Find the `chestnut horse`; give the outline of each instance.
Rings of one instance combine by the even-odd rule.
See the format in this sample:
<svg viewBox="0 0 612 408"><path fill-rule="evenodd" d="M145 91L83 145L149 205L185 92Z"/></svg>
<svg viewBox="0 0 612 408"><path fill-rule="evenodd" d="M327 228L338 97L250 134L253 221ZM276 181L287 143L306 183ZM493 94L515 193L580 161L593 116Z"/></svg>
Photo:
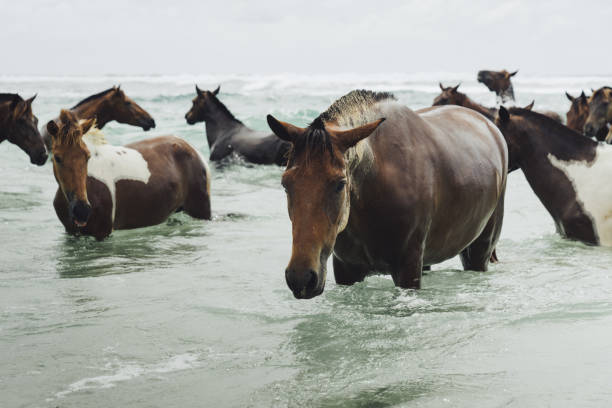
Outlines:
<svg viewBox="0 0 612 408"><path fill-rule="evenodd" d="M268 134L250 129L237 119L217 97L220 87L213 91L201 91L196 84L196 97L192 100L193 106L185 116L187 123L191 125L202 121L206 121L206 134L210 152L210 161L218 161L236 155L248 162L259 164L273 164L282 165L286 164L286 155L291 145L279 139L272 134Z"/></svg>
<svg viewBox="0 0 612 408"><path fill-rule="evenodd" d="M397 102L392 94L360 90L351 92L335 102L305 129L267 117L269 126L278 137L293 144L281 182L287 193L289 217L292 223L293 239L292 255L285 273L287 283L296 298L311 298L322 293L326 278L326 263L332 253L336 283L349 285L362 280L369 274L376 272L390 273L396 285L403 288L420 288L423 267L438 263L460 254L465 269L485 271L501 230L507 169L507 149L502 135L492 122L472 110L456 106L432 107L415 112Z"/></svg>
<svg viewBox="0 0 612 408"><path fill-rule="evenodd" d="M146 111L124 93L120 86L116 86L85 98L69 110L79 119L96 119L96 127L101 130L108 122L115 121L124 124L140 127L145 131L155 128L155 121ZM51 139L45 127L42 131L43 137L49 151L51 148Z"/></svg>
<svg viewBox="0 0 612 408"><path fill-rule="evenodd" d="M513 87L510 78L514 76L518 73L518 70L511 73L505 70L500 71L482 70L478 72L477 77L478 82L482 83L487 86L488 89L496 93L498 101L504 104L510 101L515 101Z"/></svg>
<svg viewBox="0 0 612 408"><path fill-rule="evenodd" d="M570 109L568 111L566 115L567 121L567 127L580 133L583 133L584 126L587 118L589 114L588 98L583 91L578 97L574 97L567 92L564 93L568 99L571 103Z"/></svg>
<svg viewBox="0 0 612 408"><path fill-rule="evenodd" d="M173 136L163 136L145 140L119 147L107 144L99 130L91 129L96 119L89 119L79 123L76 116L70 111L62 110L59 125L53 120L46 125L52 138L53 168L54 174L59 185L54 202L56 213L68 233L75 235L90 235L101 241L115 229L129 229L149 226L161 223L174 212L183 210L193 218L210 219L210 175L206 164L196 150L185 141Z"/></svg>
<svg viewBox="0 0 612 408"><path fill-rule="evenodd" d="M30 158L31 164L42 165L47 161L47 151L37 127L38 121L37 117L33 114L31 105L36 95L24 101L18 94L4 93L0 93L0 143L6 140L16 145L24 151Z"/></svg>
<svg viewBox="0 0 612 408"><path fill-rule="evenodd" d="M608 143L612 143L612 128L608 132L608 126L612 121L612 88L606 86L594 91L592 95L589 99L589 113L584 126L584 132L586 136L593 137L600 141L606 140Z"/></svg>
<svg viewBox="0 0 612 408"><path fill-rule="evenodd" d="M558 233L567 238L581 241L588 244L612 246L612 189L607 182L607 177L612 171L612 146L598 143L538 113L518 108L505 109L501 107L497 123L508 144L510 172L520 168L533 190L554 220Z"/></svg>

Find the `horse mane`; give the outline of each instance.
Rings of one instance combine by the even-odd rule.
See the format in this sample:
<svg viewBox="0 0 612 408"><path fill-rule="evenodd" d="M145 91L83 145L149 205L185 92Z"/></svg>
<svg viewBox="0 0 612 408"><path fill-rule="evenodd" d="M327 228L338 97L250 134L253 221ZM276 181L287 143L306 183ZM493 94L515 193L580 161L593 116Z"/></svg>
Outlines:
<svg viewBox="0 0 612 408"><path fill-rule="evenodd" d="M603 95L604 91L609 90L607 91L612 91L612 88L608 86L603 86L597 90L592 94L591 99L593 100L598 97L602 95Z"/></svg>
<svg viewBox="0 0 612 408"><path fill-rule="evenodd" d="M509 113L526 119L532 122L539 127L545 129L545 133L559 137L565 142L577 148L588 146L596 146L598 143L590 139L547 116L527 109L516 107L508 108Z"/></svg>
<svg viewBox="0 0 612 408"><path fill-rule="evenodd" d="M235 121L241 124L243 124L240 120L236 118L224 104L218 99L216 95L211 92L209 93L213 96L211 99L215 104L217 108L227 115L230 119Z"/></svg>
<svg viewBox="0 0 612 408"><path fill-rule="evenodd" d="M288 154L289 161L297 153L306 151L309 154L322 154L326 152L330 153L333 160L335 158L334 153L333 146L330 135L325 129L326 123L333 123L343 128L352 128L361 126L380 118L380 114L375 109L376 104L386 101L397 101L396 97L392 93L384 92L377 92L366 90L354 90L334 101L330 107L311 122L305 133L295 140Z"/></svg>
<svg viewBox="0 0 612 408"><path fill-rule="evenodd" d="M22 99L18 94L12 93L0 93L0 102L2 102L13 101L15 97L19 100L17 101L23 101L23 97Z"/></svg>
<svg viewBox="0 0 612 408"><path fill-rule="evenodd" d="M106 95L115 89L114 87L108 89L93 95L87 97L79 102L70 109L74 109L88 102Z"/></svg>

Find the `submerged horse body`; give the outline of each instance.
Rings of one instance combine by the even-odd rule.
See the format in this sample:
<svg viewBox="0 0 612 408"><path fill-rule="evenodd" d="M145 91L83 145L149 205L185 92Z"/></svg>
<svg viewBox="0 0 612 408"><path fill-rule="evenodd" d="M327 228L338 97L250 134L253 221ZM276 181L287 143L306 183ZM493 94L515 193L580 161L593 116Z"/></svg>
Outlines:
<svg viewBox="0 0 612 408"><path fill-rule="evenodd" d="M70 234L91 235L100 240L108 236L115 229L129 229L159 224L175 211L184 211L194 218L210 219L210 175L207 165L199 153L185 141L173 136L163 136L132 143L125 146L113 146L108 144L99 130L91 129L94 120L84 121L81 126L74 115L67 111L62 111L60 126L51 120L47 125L53 142L53 157L54 173L59 185L54 202L54 206L58 217Z"/></svg>
<svg viewBox="0 0 612 408"><path fill-rule="evenodd" d="M292 222L293 246L291 258L285 273L287 283L296 298L310 298L321 294L325 285L327 258L332 255L335 279L338 284L353 284L376 272L390 273L396 285L405 288L420 288L423 267L441 262L459 254L465 269L486 270L501 229L507 168L507 150L502 135L492 122L471 110L456 106L432 107L415 112L397 102L392 94L367 91L353 91L335 102L306 128L300 128L268 116L268 123L276 135L292 144L287 167L281 181L287 193L289 216Z"/></svg>
<svg viewBox="0 0 612 408"><path fill-rule="evenodd" d="M290 147L289 143L281 140L274 135L252 130L235 118L227 108L217 97L220 87L213 91L202 91L196 85L196 97L193 101L193 106L185 116L187 123L191 125L202 121L206 121L206 134L210 152L210 161L218 161L236 155L248 162L259 164L273 164L282 165L286 164L286 154Z"/></svg>
<svg viewBox="0 0 612 408"><path fill-rule="evenodd" d="M6 140L16 145L28 155L32 164L43 165L47 159L47 151L37 127L38 121L37 117L33 114L31 106L36 95L24 101L18 94L4 93L0 93L0 143Z"/></svg>
<svg viewBox="0 0 612 408"><path fill-rule="evenodd" d="M117 86L87 97L75 105L70 110L79 120L96 119L96 128L101 129L108 123L112 121L116 121L120 123L140 127L145 131L155 128L155 121L147 112L124 93L119 86ZM51 137L48 133L46 127L42 129L42 135L48 150L51 150ZM58 122L59 118L54 120Z"/></svg>
<svg viewBox="0 0 612 408"><path fill-rule="evenodd" d="M596 142L537 113L518 108L505 109L501 108L497 124L507 141L510 161L510 171L521 169L533 190L552 217L560 234L564 237L595 245L612 246L612 189L607 182L607 177L612 171L612 146Z"/></svg>

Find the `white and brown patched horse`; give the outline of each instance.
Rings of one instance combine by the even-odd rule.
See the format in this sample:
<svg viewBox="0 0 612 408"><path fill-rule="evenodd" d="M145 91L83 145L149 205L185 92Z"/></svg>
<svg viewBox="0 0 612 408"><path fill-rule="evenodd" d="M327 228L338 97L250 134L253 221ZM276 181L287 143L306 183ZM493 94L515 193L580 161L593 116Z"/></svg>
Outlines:
<svg viewBox="0 0 612 408"><path fill-rule="evenodd" d="M210 175L207 165L199 153L185 141L173 136L163 136L132 143L125 146L115 146L108 144L99 130L93 128L95 120L91 119L79 122L74 114L62 109L59 125L52 120L46 125L52 140L53 166L54 174L59 185L54 202L56 213L68 233L75 235L90 235L100 240L108 236L115 229L130 229L160 224L176 211L184 211L192 217L200 219L210 219Z"/></svg>
<svg viewBox="0 0 612 408"><path fill-rule="evenodd" d="M543 115L528 110L517 108L506 109L501 106L497 123L507 142L509 151L509 165L510 171L520 168L537 196L553 218L559 233L564 237L595 245L612 246L612 188L606 179L612 172L612 146L594 141L569 128L558 123Z"/></svg>
<svg viewBox="0 0 612 408"><path fill-rule="evenodd" d="M293 240L292 255L284 274L288 285L296 298L311 298L322 293L325 285L327 260L332 255L335 279L338 284L354 284L372 273L388 272L397 286L405 288L420 288L423 267L460 255L465 269L486 271L501 230L507 170L507 149L502 135L493 123L475 111L457 106L430 107L415 112L397 102L392 94L363 91L350 92L335 102L306 128L300 128L268 116L268 124L276 135L292 144L282 182L287 193L289 216L292 223Z"/></svg>

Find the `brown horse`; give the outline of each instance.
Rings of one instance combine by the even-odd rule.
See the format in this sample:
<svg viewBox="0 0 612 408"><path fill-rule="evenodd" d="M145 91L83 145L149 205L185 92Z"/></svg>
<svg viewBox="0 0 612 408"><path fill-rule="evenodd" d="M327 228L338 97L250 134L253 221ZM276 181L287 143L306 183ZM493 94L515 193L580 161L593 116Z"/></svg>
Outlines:
<svg viewBox="0 0 612 408"><path fill-rule="evenodd" d="M202 121L206 121L206 134L210 152L210 161L220 161L235 155L248 162L259 164L273 164L282 165L286 164L286 154L290 147L289 143L282 141L272 134L268 134L250 129L237 119L217 97L220 90L220 85L215 91L201 91L196 84L196 96L192 102L192 107L185 116L187 123L191 125Z"/></svg>
<svg viewBox="0 0 612 408"><path fill-rule="evenodd" d="M285 273L287 283L296 298L311 298L323 292L326 278L326 263L332 252L335 278L338 284L352 284L375 272L390 272L396 285L405 288L420 288L423 267L438 263L460 254L465 269L486 270L501 229L507 168L507 151L503 137L494 124L474 111L458 106L431 107L415 112L397 103L393 95L362 90L349 93L335 102L305 129L268 117L268 124L276 135L292 144L287 166L281 180L287 194L289 216L292 222L293 244L291 259Z"/></svg>
<svg viewBox="0 0 612 408"><path fill-rule="evenodd" d="M110 235L113 229L129 229L154 225L162 222L172 213L183 210L193 218L210 219L210 177L207 166L199 153L184 140L171 136L163 136L133 143L122 147L108 145L100 132L92 128L95 120L91 119L79 123L76 116L70 111L62 110L59 125L53 120L46 125L52 138L53 168L54 174L59 185L54 202L56 213L68 233L75 235L90 235L100 240Z"/></svg>
<svg viewBox="0 0 612 408"><path fill-rule="evenodd" d="M589 113L584 126L584 134L589 137L594 137L600 141L606 140L608 143L612 143L612 130L608 131L608 124L612 123L612 88L606 86L594 91L592 95L589 99Z"/></svg>
<svg viewBox="0 0 612 408"><path fill-rule="evenodd" d="M503 104L515 100L511 78L517 74L518 70L511 73L505 70L500 71L482 70L478 72L477 77L478 82L485 84L489 90L495 92L499 101Z"/></svg>
<svg viewBox="0 0 612 408"><path fill-rule="evenodd" d="M612 146L595 142L543 115L518 108L505 109L501 107L497 123L508 144L510 172L520 167L533 190L554 220L558 231L563 237L581 241L588 244L612 246L612 189L607 181L607 177L612 170Z"/></svg>
<svg viewBox="0 0 612 408"><path fill-rule="evenodd" d="M583 133L584 126L586 122L587 118L589 114L588 98L583 91L578 97L574 97L567 92L565 92L566 96L571 103L570 109L568 111L566 115L567 121L567 127L580 133Z"/></svg>
<svg viewBox="0 0 612 408"><path fill-rule="evenodd" d="M29 155L32 164L43 165L47 159L47 151L37 127L38 121L37 117L33 114L31 105L36 96L24 101L18 94L4 93L0 93L0 143L6 140L16 145Z"/></svg>
<svg viewBox="0 0 612 408"><path fill-rule="evenodd" d="M140 127L145 131L155 128L155 121L146 111L124 93L119 86L117 86L87 97L75 105L69 110L79 119L96 119L96 127L101 130L108 122L115 121L124 124ZM45 143L48 149L51 150L51 139L45 128L42 132Z"/></svg>

